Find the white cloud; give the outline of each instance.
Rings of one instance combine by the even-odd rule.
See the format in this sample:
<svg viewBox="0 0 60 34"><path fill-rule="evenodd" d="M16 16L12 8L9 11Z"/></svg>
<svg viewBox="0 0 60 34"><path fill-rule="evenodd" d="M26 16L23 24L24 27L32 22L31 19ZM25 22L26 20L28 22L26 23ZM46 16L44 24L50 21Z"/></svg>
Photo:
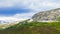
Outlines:
<svg viewBox="0 0 60 34"><path fill-rule="evenodd" d="M56 0L0 0L0 7L12 7L17 6L26 8L36 10L40 10L42 8L56 8L60 7L59 1L56 2Z"/></svg>
<svg viewBox="0 0 60 34"><path fill-rule="evenodd" d="M51 0L52 1L46 0L22 0L20 3L27 8L35 10L40 10L41 8L45 9L43 8L56 8L60 7L60 6L59 2L55 2Z"/></svg>
<svg viewBox="0 0 60 34"><path fill-rule="evenodd" d="M20 0L0 0L0 7L13 7L18 4Z"/></svg>
<svg viewBox="0 0 60 34"><path fill-rule="evenodd" d="M30 18L35 14L32 12L28 12L30 13L25 13L17 14L11 17L17 18L21 20L25 20Z"/></svg>
<svg viewBox="0 0 60 34"><path fill-rule="evenodd" d="M12 16L7 17L9 16L0 16L0 20L9 21L11 22L14 21L12 22L17 21L21 21L31 18L31 16L35 13L29 12L31 13L28 13L16 14Z"/></svg>

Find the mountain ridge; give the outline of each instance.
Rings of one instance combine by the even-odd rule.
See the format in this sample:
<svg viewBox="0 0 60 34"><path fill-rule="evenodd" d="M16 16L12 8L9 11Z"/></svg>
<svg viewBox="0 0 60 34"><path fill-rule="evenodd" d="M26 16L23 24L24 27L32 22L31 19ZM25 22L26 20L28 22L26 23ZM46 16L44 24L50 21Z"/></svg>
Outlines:
<svg viewBox="0 0 60 34"><path fill-rule="evenodd" d="M50 22L54 21L58 21L60 17L60 8L56 9L55 9L44 11L40 11L42 12L36 13L36 14L32 16L33 21L37 21L40 22L43 21L41 22L45 21L43 22L47 21L45 22L50 21Z"/></svg>

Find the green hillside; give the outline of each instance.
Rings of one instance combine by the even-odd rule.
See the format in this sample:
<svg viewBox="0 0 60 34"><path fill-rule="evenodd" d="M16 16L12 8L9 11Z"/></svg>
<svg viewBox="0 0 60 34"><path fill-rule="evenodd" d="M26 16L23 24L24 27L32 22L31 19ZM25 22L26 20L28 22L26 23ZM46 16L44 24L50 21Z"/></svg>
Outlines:
<svg viewBox="0 0 60 34"><path fill-rule="evenodd" d="M52 22L46 23L48 22L26 22L24 23L20 23L10 27L3 30L0 30L0 34L60 34L60 22Z"/></svg>

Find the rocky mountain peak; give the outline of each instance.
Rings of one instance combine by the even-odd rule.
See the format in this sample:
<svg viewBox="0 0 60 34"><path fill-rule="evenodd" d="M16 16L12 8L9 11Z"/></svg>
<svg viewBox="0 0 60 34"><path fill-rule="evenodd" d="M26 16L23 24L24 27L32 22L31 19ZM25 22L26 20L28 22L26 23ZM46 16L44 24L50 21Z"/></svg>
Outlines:
<svg viewBox="0 0 60 34"><path fill-rule="evenodd" d="M45 11L41 11L38 13L37 13L32 17L33 21L39 21L37 22L44 21L59 21L60 19L60 8L56 9L54 9Z"/></svg>

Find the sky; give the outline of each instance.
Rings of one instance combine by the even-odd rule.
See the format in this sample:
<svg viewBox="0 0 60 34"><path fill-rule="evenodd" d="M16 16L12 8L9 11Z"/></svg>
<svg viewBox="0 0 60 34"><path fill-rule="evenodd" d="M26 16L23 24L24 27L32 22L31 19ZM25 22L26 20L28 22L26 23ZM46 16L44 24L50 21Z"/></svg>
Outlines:
<svg viewBox="0 0 60 34"><path fill-rule="evenodd" d="M49 10L57 8L60 8L60 0L0 0L0 20L15 20L15 21L19 20L23 20L31 18L34 14L40 12L40 11Z"/></svg>

